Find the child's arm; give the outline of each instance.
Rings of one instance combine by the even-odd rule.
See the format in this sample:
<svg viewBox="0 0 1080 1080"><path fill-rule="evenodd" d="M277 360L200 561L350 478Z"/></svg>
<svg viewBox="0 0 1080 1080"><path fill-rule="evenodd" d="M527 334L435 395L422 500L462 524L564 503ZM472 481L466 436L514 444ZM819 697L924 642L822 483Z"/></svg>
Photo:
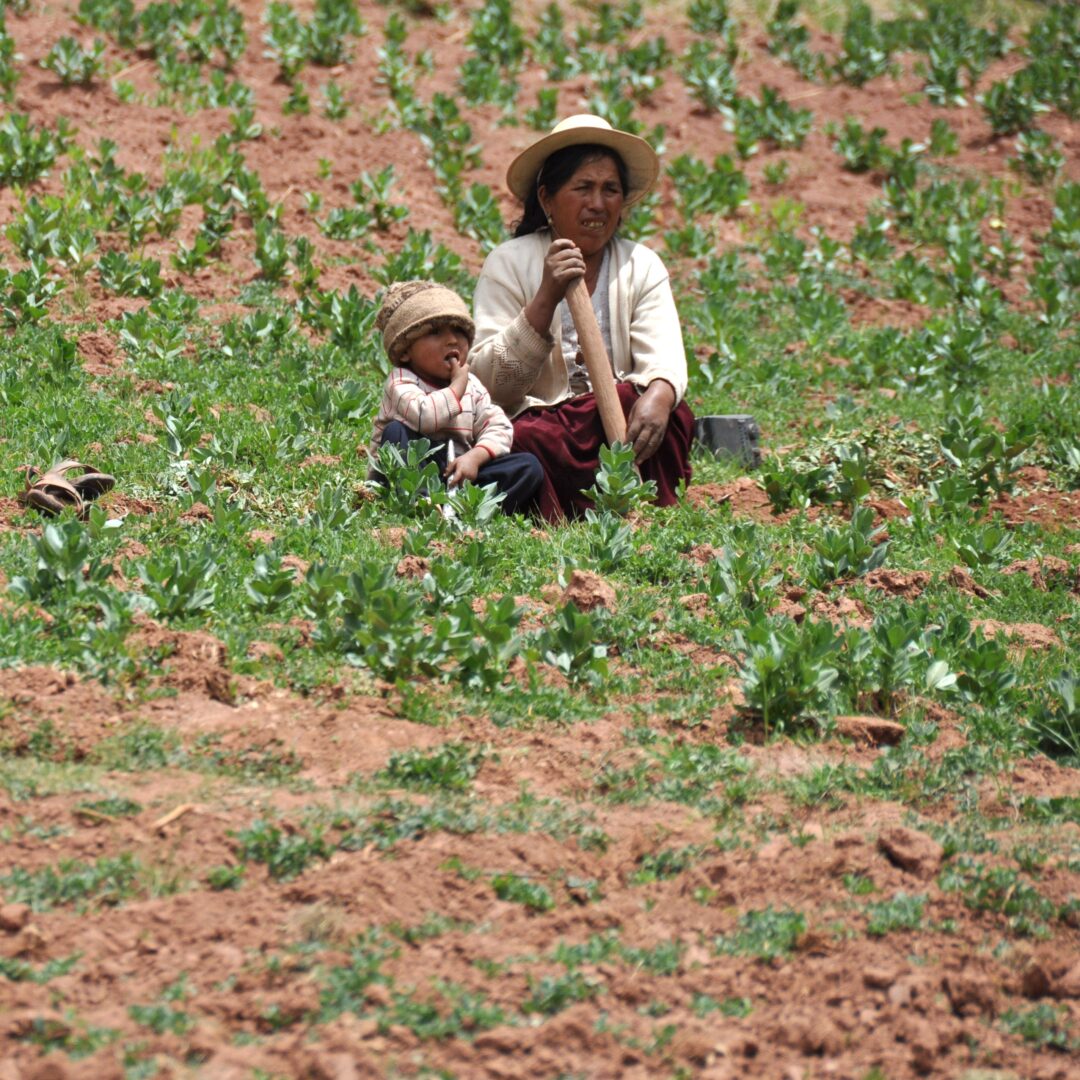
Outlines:
<svg viewBox="0 0 1080 1080"><path fill-rule="evenodd" d="M499 457L510 452L513 441L513 426L505 411L492 401L490 394L477 379L473 383L474 396L473 437L476 448L485 448L491 458Z"/></svg>
<svg viewBox="0 0 1080 1080"><path fill-rule="evenodd" d="M508 453L512 445L513 433L512 425L502 408L493 403L489 393L477 379L473 379L470 385L473 396L473 439L475 444L468 452L457 457L446 469L447 483L458 484L466 480L475 482L480 468L490 460Z"/></svg>
<svg viewBox="0 0 1080 1080"><path fill-rule="evenodd" d="M440 390L426 391L411 372L399 368L392 373L388 382L384 402L384 410L391 419L399 420L414 431L426 436L440 435L461 414L461 404L464 388L459 386L456 371L449 387ZM464 375L467 381L468 372L467 367Z"/></svg>
<svg viewBox="0 0 1080 1080"><path fill-rule="evenodd" d="M452 486L461 484L466 480L473 483L477 480L479 469L493 458L486 448L481 446L476 446L465 453L455 457L453 461L448 465L444 473L448 485Z"/></svg>

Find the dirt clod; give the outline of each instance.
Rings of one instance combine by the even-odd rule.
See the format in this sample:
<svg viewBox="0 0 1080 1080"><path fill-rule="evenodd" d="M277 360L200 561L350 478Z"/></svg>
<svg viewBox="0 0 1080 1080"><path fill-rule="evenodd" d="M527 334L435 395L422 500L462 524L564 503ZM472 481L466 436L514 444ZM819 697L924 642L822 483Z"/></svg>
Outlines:
<svg viewBox="0 0 1080 1080"><path fill-rule="evenodd" d="M903 572L886 568L879 568L865 575L864 580L867 587L880 590L890 595L912 599L920 595L927 587L931 579L931 574L926 571Z"/></svg>
<svg viewBox="0 0 1080 1080"><path fill-rule="evenodd" d="M411 555L406 555L397 562L395 572L398 577L413 579L423 578L429 568L429 560L421 556Z"/></svg>
<svg viewBox="0 0 1080 1080"><path fill-rule="evenodd" d="M599 607L615 610L617 599L616 592L613 586L598 574L590 571L574 570L568 583L561 595L561 603L573 603L582 611L591 611Z"/></svg>
<svg viewBox="0 0 1080 1080"><path fill-rule="evenodd" d="M1016 561L1003 568L1000 573L1007 576L1021 574L1028 577L1036 590L1045 592L1051 588L1060 585L1074 588L1080 574L1080 570L1072 567L1065 560L1055 556L1044 556L1038 558Z"/></svg>
<svg viewBox="0 0 1080 1080"><path fill-rule="evenodd" d="M878 848L892 864L907 872L924 879L932 877L940 867L944 853L942 846L924 833L901 826L897 826L883 831L878 837Z"/></svg>
<svg viewBox="0 0 1080 1080"><path fill-rule="evenodd" d="M962 566L956 565L946 575L945 581L960 591L981 599L987 599L992 595L990 591L977 583L969 571Z"/></svg>
<svg viewBox="0 0 1080 1080"><path fill-rule="evenodd" d="M943 988L955 1013L963 1017L985 1015L993 1017L998 1012L997 992L993 982L981 973L960 971L948 974L943 979Z"/></svg>
<svg viewBox="0 0 1080 1080"><path fill-rule="evenodd" d="M878 716L838 716L835 721L838 734L859 743L872 746L893 746L898 745L906 733L906 728L902 724L879 717Z"/></svg>
<svg viewBox="0 0 1080 1080"><path fill-rule="evenodd" d="M1034 1000L1046 997L1050 994L1051 978L1044 965L1037 961L1032 961L1024 970L1021 977L1021 990L1025 997Z"/></svg>
<svg viewBox="0 0 1080 1080"><path fill-rule="evenodd" d="M1060 647L1061 641L1052 629L1038 623L1005 623L991 619L972 620L972 627L981 629L986 638L1002 636L1009 640L1010 644L1015 644L1022 650L1043 651Z"/></svg>
<svg viewBox="0 0 1080 1080"><path fill-rule="evenodd" d="M0 907L0 931L7 933L16 933L28 924L31 916L31 910L28 905L20 903L9 903Z"/></svg>

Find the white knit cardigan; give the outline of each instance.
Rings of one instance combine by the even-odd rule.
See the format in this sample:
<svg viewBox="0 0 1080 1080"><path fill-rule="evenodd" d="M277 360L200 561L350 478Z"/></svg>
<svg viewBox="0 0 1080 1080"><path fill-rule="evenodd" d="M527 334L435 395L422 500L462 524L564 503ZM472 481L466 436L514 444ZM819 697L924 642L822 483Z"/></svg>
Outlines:
<svg viewBox="0 0 1080 1080"><path fill-rule="evenodd" d="M531 407L555 405L571 397L568 374L562 352L560 318L557 310L547 337L538 334L524 316L524 309L540 287L545 254L551 242L551 233L544 230L502 243L488 255L479 278L474 297L475 342L469 356L471 368L511 417ZM611 243L609 303L613 369L617 378L644 388L658 377L671 383L680 402L687 386L687 367L681 329L667 272L660 258L646 246L615 237Z"/></svg>

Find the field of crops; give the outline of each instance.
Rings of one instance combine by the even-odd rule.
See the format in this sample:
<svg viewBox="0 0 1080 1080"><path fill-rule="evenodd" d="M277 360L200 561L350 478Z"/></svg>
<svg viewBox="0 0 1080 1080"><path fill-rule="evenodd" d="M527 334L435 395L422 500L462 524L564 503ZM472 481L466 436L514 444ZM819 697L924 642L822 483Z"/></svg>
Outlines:
<svg viewBox="0 0 1080 1080"><path fill-rule="evenodd" d="M1076 1077L1080 1043L1080 105L1080 6L975 3L473 2L10 0L0 4L0 477L0 1078L706 1077L1021 1080ZM502 181L509 160L562 116L588 110L645 136L663 153L661 185L622 226L660 252L673 276L690 362L694 413L753 413L766 451L759 471L696 450L694 481L673 509L645 505L624 460L612 462L596 512L572 526L504 518L482 489L426 498L424 462L404 461L381 496L367 486L366 447L386 368L373 317L387 283L428 276L471 294L481 262L517 214ZM17 501L26 468L76 457L118 478L86 514L46 518Z"/></svg>

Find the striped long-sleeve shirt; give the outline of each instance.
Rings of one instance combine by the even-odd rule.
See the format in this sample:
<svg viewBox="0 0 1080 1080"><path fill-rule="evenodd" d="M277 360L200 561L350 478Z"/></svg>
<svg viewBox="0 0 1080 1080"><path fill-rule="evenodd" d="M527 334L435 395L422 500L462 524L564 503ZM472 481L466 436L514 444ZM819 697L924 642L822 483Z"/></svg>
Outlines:
<svg viewBox="0 0 1080 1080"><path fill-rule="evenodd" d="M513 428L505 412L492 401L490 394L475 375L470 374L465 391L459 400L451 387L437 388L430 385L408 368L396 367L387 379L369 450L369 461L376 461L386 425L395 419L435 442L452 441L456 457L477 446L484 448L492 458L507 454L512 446Z"/></svg>

